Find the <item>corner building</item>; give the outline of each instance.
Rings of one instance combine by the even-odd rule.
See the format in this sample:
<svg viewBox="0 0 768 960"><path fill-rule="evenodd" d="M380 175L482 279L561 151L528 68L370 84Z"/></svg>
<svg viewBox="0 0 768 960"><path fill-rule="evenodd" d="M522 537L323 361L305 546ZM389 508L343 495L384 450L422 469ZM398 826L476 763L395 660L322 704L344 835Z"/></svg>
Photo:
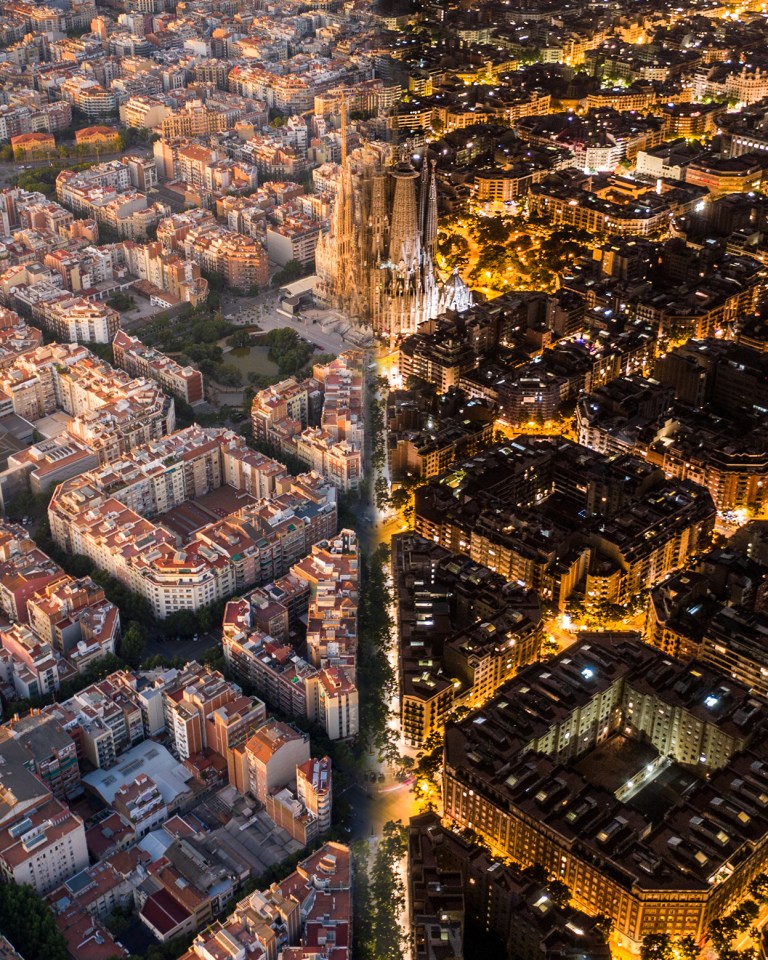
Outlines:
<svg viewBox="0 0 768 960"><path fill-rule="evenodd" d="M638 953L644 936L659 933L703 939L709 922L735 908L747 895L748 883L768 865L768 708L746 688L699 663L683 664L644 644L633 634L590 633L554 660L524 669L484 708L446 729L443 782L445 817L484 836L496 850L524 867L536 863L570 887L573 905L590 914L605 914L614 921L614 941L625 950Z"/></svg>

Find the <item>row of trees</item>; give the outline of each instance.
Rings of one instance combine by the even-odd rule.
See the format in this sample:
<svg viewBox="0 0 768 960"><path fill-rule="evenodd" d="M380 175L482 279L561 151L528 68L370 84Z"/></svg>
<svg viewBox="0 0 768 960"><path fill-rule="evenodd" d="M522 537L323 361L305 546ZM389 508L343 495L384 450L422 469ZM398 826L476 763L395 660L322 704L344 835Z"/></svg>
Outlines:
<svg viewBox="0 0 768 960"><path fill-rule="evenodd" d="M372 446L371 464L374 470L380 470L384 465L386 458L386 445L385 422L386 396L378 397L373 393L369 400L368 430Z"/></svg>
<svg viewBox="0 0 768 960"><path fill-rule="evenodd" d="M398 868L406 849L406 830L399 821L384 824L383 833L372 858L370 847L366 841L360 841L353 846L353 897L354 919L353 929L355 936L354 955L361 960L400 960L405 954L408 938L399 921L406 902L404 885Z"/></svg>
<svg viewBox="0 0 768 960"><path fill-rule="evenodd" d="M728 915L713 919L707 930L707 938L712 944L720 960L755 960L759 951L751 947L739 951L733 948L732 943L737 936L749 933L757 940L761 934L755 924L760 914L760 908L768 902L768 875L762 872L751 881L748 888L749 897ZM675 937L665 933L647 935L643 940L641 950L641 960L697 960L700 954L700 946L693 936Z"/></svg>
<svg viewBox="0 0 768 960"><path fill-rule="evenodd" d="M757 954L753 948L740 951L734 949L731 944L736 936L751 933L756 939L760 935L755 923L760 913L760 908L768 902L768 874L762 873L753 878L749 885L749 897L728 915L717 918L710 923L707 934L718 953L721 960L749 960Z"/></svg>
<svg viewBox="0 0 768 960"><path fill-rule="evenodd" d="M699 953L699 948L695 939L691 936L680 937L674 938L667 933L647 935L643 940L641 950L641 960L697 960Z"/></svg>
<svg viewBox="0 0 768 960"><path fill-rule="evenodd" d="M358 683L360 698L360 735L364 746L377 748L380 754L391 762L397 762L399 758L395 735L389 724L389 703L394 693L396 678L387 656L392 627L390 612L391 597L386 582L385 566L389 559L389 549L381 543L369 558L362 557L360 598L358 610Z"/></svg>

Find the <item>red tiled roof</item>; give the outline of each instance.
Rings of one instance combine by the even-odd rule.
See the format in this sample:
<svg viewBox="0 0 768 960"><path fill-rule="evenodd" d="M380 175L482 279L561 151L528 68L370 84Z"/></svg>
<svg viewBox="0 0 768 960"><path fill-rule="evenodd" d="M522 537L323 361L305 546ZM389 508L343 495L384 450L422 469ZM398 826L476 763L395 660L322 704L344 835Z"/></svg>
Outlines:
<svg viewBox="0 0 768 960"><path fill-rule="evenodd" d="M163 889L149 896L141 911L141 916L145 918L150 925L164 936L168 934L191 917L191 913L174 900L168 892Z"/></svg>

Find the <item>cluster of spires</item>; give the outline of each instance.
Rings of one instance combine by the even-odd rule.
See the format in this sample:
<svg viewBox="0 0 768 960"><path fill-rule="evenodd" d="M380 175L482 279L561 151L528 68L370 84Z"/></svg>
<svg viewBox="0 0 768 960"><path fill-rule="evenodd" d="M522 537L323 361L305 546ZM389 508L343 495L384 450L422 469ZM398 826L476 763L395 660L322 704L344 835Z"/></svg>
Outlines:
<svg viewBox="0 0 768 960"><path fill-rule="evenodd" d="M466 309L472 302L468 289L456 274L443 286L436 277L434 261L438 232L438 213L436 164L424 157L418 170L407 157L398 158L386 144L366 144L348 152L347 105L345 98L341 104L341 175L329 233L321 238L316 253L319 298L365 327L394 340L414 332L419 324L435 317L443 309Z"/></svg>

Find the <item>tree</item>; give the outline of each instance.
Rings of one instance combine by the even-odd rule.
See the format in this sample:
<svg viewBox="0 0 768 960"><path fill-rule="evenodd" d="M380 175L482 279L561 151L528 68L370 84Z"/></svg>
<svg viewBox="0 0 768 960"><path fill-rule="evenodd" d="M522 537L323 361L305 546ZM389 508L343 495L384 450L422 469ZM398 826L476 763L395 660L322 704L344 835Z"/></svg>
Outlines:
<svg viewBox="0 0 768 960"><path fill-rule="evenodd" d="M392 493L390 498L392 506L397 510L401 510L405 508L411 503L411 494L401 486Z"/></svg>
<svg viewBox="0 0 768 960"><path fill-rule="evenodd" d="M197 632L198 621L195 613L190 610L179 610L169 615L160 625L166 635L170 637L179 636L183 636L187 637L192 636Z"/></svg>
<svg viewBox="0 0 768 960"><path fill-rule="evenodd" d="M153 618L152 609L146 598L133 592L113 576L105 571L97 568L92 574L92 580L102 586L108 599L112 601L119 609L128 622L133 621L140 623L151 622Z"/></svg>
<svg viewBox="0 0 768 960"><path fill-rule="evenodd" d="M281 375L288 375L297 373L303 369L311 358L314 351L312 344L308 343L293 330L289 328L278 328L267 333L262 339L269 345L269 359L277 364Z"/></svg>
<svg viewBox="0 0 768 960"><path fill-rule="evenodd" d="M252 337L249 329L238 329L233 335L229 337L227 342L229 346L235 349L238 348L246 348L251 346Z"/></svg>
<svg viewBox="0 0 768 960"><path fill-rule="evenodd" d="M140 665L145 652L146 644L146 634L142 625L134 621L129 624L122 637L120 645L120 652L123 659L131 666L136 667Z"/></svg>
<svg viewBox="0 0 768 960"><path fill-rule="evenodd" d="M731 914L727 916L717 918L710 923L708 930L708 935L718 949L727 947L733 939L738 931L738 926L737 922Z"/></svg>
<svg viewBox="0 0 768 960"><path fill-rule="evenodd" d="M614 922L612 918L606 915L598 914L595 918L595 929L602 937L607 942L614 927Z"/></svg>
<svg viewBox="0 0 768 960"><path fill-rule="evenodd" d="M223 674L226 669L226 662L221 644L207 649L199 659L201 663L213 670L217 670Z"/></svg>
<svg viewBox="0 0 768 960"><path fill-rule="evenodd" d="M569 887L562 881L556 879L548 881L547 885L552 901L563 908L569 905L571 900L571 893Z"/></svg>
<svg viewBox="0 0 768 960"><path fill-rule="evenodd" d="M759 906L752 900L745 900L730 914L730 918L735 922L738 932L744 932L759 914Z"/></svg>
<svg viewBox="0 0 768 960"><path fill-rule="evenodd" d="M477 219L477 227L476 234L479 242L483 244L495 243L498 244L504 243L509 238L509 226L501 216L495 217L481 217Z"/></svg>
<svg viewBox="0 0 768 960"><path fill-rule="evenodd" d="M242 386L243 380L242 373L238 367L233 364L225 363L215 364L213 372L214 379L221 385L236 388Z"/></svg>
<svg viewBox="0 0 768 960"><path fill-rule="evenodd" d="M381 509L385 508L389 500L388 491L388 486L386 478L380 475L376 478L375 485L375 493L376 505Z"/></svg>
<svg viewBox="0 0 768 960"><path fill-rule="evenodd" d="M116 291L108 300L108 305L114 309L123 312L133 308L135 304L134 298L120 291Z"/></svg>
<svg viewBox="0 0 768 960"><path fill-rule="evenodd" d="M294 259L286 263L284 267L273 276L273 285L279 287L295 281L301 277L303 273L303 267L299 261Z"/></svg>
<svg viewBox="0 0 768 960"><path fill-rule="evenodd" d="M26 960L67 960L68 954L66 941L56 926L52 912L31 886L12 883L0 884L0 930Z"/></svg>
<svg viewBox="0 0 768 960"><path fill-rule="evenodd" d="M765 903L768 899L768 874L762 873L753 878L749 885L749 892L751 897L755 900L761 903Z"/></svg>
<svg viewBox="0 0 768 960"><path fill-rule="evenodd" d="M648 934L643 939L641 947L641 960L672 960L673 954L672 942L671 938L667 933L661 934Z"/></svg>
<svg viewBox="0 0 768 960"><path fill-rule="evenodd" d="M693 936L690 935L679 938L676 945L676 951L683 960L697 960L700 952L698 944Z"/></svg>
<svg viewBox="0 0 768 960"><path fill-rule="evenodd" d="M167 668L170 664L168 658L160 654L156 654L146 659L142 664L142 670L151 670L159 668Z"/></svg>
<svg viewBox="0 0 768 960"><path fill-rule="evenodd" d="M371 921L371 942L376 960L400 960L404 953L405 939L399 921L399 915L405 903L405 896L403 883L397 868L404 854L406 844L405 831L400 823L390 821L384 825L383 832L370 872L370 890L372 914Z"/></svg>

